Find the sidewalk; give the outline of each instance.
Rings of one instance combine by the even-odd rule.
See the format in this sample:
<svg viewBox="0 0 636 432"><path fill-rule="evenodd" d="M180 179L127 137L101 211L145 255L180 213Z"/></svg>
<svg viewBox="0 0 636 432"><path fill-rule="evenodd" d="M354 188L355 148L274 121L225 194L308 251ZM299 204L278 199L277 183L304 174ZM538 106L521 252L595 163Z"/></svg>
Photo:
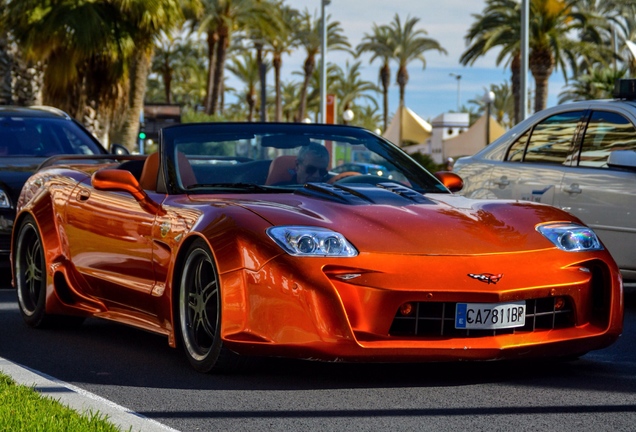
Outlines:
<svg viewBox="0 0 636 432"><path fill-rule="evenodd" d="M18 384L32 387L44 396L48 396L81 413L96 412L108 417L107 420L123 431L142 432L179 432L154 420L145 417L92 393L39 372L22 366L0 357L0 372L9 376Z"/></svg>

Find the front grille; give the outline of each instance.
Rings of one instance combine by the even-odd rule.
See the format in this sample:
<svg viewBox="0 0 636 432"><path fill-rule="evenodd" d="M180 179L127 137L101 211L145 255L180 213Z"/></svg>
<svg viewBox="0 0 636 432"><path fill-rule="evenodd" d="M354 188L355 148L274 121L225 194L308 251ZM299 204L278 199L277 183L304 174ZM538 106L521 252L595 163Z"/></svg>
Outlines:
<svg viewBox="0 0 636 432"><path fill-rule="evenodd" d="M389 332L390 336L403 337L407 336L430 337L474 337L493 336L507 334L572 327L574 326L574 314L571 299L566 297L564 306L557 310L554 297L526 300L526 316L525 325L521 327L493 330L455 329L455 320L456 302L413 302L413 311L407 316L403 316L398 309Z"/></svg>

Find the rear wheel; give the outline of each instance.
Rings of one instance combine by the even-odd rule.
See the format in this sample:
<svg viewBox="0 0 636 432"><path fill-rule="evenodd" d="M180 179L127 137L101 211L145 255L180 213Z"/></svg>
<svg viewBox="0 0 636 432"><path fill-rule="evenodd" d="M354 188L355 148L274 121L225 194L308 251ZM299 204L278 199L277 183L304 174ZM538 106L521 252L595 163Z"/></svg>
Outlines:
<svg viewBox="0 0 636 432"><path fill-rule="evenodd" d="M40 234L35 222L31 217L27 217L20 226L17 237L16 243L14 267L19 308L25 322L32 327L41 327L46 323L47 317L45 310L46 288L46 273L44 253Z"/></svg>
<svg viewBox="0 0 636 432"><path fill-rule="evenodd" d="M238 368L243 361L241 357L225 348L221 339L221 299L218 275L211 253L205 242L197 239L188 249L180 279L178 307L180 337L187 357L192 366L198 371L204 373L229 371Z"/></svg>

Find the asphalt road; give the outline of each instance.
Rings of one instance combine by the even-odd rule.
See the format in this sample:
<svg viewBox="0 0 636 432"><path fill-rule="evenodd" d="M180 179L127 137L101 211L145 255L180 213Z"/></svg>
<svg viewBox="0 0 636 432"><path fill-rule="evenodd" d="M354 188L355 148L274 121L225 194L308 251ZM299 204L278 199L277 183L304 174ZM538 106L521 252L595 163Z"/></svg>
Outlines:
<svg viewBox="0 0 636 432"><path fill-rule="evenodd" d="M625 333L613 347L590 353L574 362L512 362L385 365L320 363L274 359L260 361L248 372L231 375L201 375L191 370L181 352L170 348L164 338L119 325L98 320L88 320L76 329L31 330L23 324L15 301L15 291L0 288L0 357L40 371L105 398L180 431L264 431L297 430L341 431L486 430L633 431L636 427L636 293L626 294Z"/></svg>

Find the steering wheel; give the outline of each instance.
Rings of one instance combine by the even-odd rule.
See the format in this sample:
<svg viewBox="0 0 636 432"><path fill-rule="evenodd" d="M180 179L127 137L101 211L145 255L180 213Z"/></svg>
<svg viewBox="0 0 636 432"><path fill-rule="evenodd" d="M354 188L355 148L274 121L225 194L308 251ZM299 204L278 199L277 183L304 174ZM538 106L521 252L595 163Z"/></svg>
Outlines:
<svg viewBox="0 0 636 432"><path fill-rule="evenodd" d="M340 173L329 179L327 181L328 184L333 184L345 178L351 177L353 176L357 176L361 175L361 173L354 171L346 171L341 173Z"/></svg>

